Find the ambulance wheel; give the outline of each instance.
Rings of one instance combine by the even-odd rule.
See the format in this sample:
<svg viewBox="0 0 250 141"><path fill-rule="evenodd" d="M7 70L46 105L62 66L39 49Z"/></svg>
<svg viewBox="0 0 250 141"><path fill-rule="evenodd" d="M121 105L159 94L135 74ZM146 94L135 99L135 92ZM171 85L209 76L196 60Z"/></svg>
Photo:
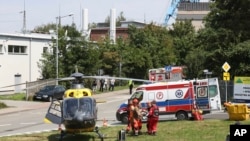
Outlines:
<svg viewBox="0 0 250 141"><path fill-rule="evenodd" d="M188 116L186 112L184 111L180 111L176 113L176 116L177 120L187 120L188 118Z"/></svg>
<svg viewBox="0 0 250 141"><path fill-rule="evenodd" d="M125 124L128 123L128 119L127 114L122 114L121 117L121 122Z"/></svg>

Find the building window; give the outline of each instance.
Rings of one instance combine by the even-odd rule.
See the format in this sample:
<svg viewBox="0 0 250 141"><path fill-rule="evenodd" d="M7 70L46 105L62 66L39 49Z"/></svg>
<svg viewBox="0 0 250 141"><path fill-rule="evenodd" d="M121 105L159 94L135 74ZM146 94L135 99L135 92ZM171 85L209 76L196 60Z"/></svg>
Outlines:
<svg viewBox="0 0 250 141"><path fill-rule="evenodd" d="M3 53L3 46L4 45L0 44L0 54Z"/></svg>
<svg viewBox="0 0 250 141"><path fill-rule="evenodd" d="M48 47L43 47L43 53L48 53L49 49L48 51Z"/></svg>
<svg viewBox="0 0 250 141"><path fill-rule="evenodd" d="M27 46L21 46L13 45L9 45L8 48L8 53L11 54L26 54L27 52Z"/></svg>

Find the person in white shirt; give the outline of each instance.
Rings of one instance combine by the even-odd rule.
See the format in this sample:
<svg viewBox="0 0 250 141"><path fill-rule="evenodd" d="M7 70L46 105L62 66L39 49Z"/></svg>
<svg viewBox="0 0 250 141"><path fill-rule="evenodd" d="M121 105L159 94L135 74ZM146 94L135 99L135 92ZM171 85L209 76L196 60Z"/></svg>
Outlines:
<svg viewBox="0 0 250 141"><path fill-rule="evenodd" d="M113 91L114 89L115 81L116 80L112 78L110 81L109 90L110 92L110 90Z"/></svg>
<svg viewBox="0 0 250 141"><path fill-rule="evenodd" d="M107 92L108 88L108 79L105 79L104 84L104 88Z"/></svg>

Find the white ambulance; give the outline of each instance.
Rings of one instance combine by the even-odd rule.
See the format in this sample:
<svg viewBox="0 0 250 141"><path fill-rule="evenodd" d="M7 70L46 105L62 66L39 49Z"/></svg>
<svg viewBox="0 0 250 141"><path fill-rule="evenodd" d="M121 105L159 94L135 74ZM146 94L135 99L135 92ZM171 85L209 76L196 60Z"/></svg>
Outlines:
<svg viewBox="0 0 250 141"><path fill-rule="evenodd" d="M194 80L183 80L172 82L158 82L150 84L144 85L139 86L132 95L131 99L135 98L139 99L141 106L146 109L147 104L146 103L155 99L158 107L159 107L160 115L167 115L174 114L177 120L184 120L189 119L189 116L193 109L195 105L205 113L209 113L212 109L213 110L221 109L221 103L218 82L218 78L208 78L210 79ZM118 121L122 121L123 123L127 123L127 101L120 105L120 106L116 113L116 117Z"/></svg>

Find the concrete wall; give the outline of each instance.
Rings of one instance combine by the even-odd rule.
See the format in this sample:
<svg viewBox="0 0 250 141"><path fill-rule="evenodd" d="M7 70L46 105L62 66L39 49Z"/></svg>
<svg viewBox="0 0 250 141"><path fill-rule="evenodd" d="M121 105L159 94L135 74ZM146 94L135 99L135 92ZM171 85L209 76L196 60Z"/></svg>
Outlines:
<svg viewBox="0 0 250 141"><path fill-rule="evenodd" d="M20 78L20 82L23 83L34 81L41 78L40 70L39 69L37 64L42 56L43 51L44 47L48 47L52 40L52 38L50 35L30 34L1 34L0 32L0 46L3 50L0 50L0 91L14 91L15 87L6 87L4 86L14 85L15 83L15 75L17 74L21 75ZM7 47L12 45L17 46L23 46L26 48L24 52L25 53L10 53ZM21 86L23 87L21 88L25 88L25 84Z"/></svg>

